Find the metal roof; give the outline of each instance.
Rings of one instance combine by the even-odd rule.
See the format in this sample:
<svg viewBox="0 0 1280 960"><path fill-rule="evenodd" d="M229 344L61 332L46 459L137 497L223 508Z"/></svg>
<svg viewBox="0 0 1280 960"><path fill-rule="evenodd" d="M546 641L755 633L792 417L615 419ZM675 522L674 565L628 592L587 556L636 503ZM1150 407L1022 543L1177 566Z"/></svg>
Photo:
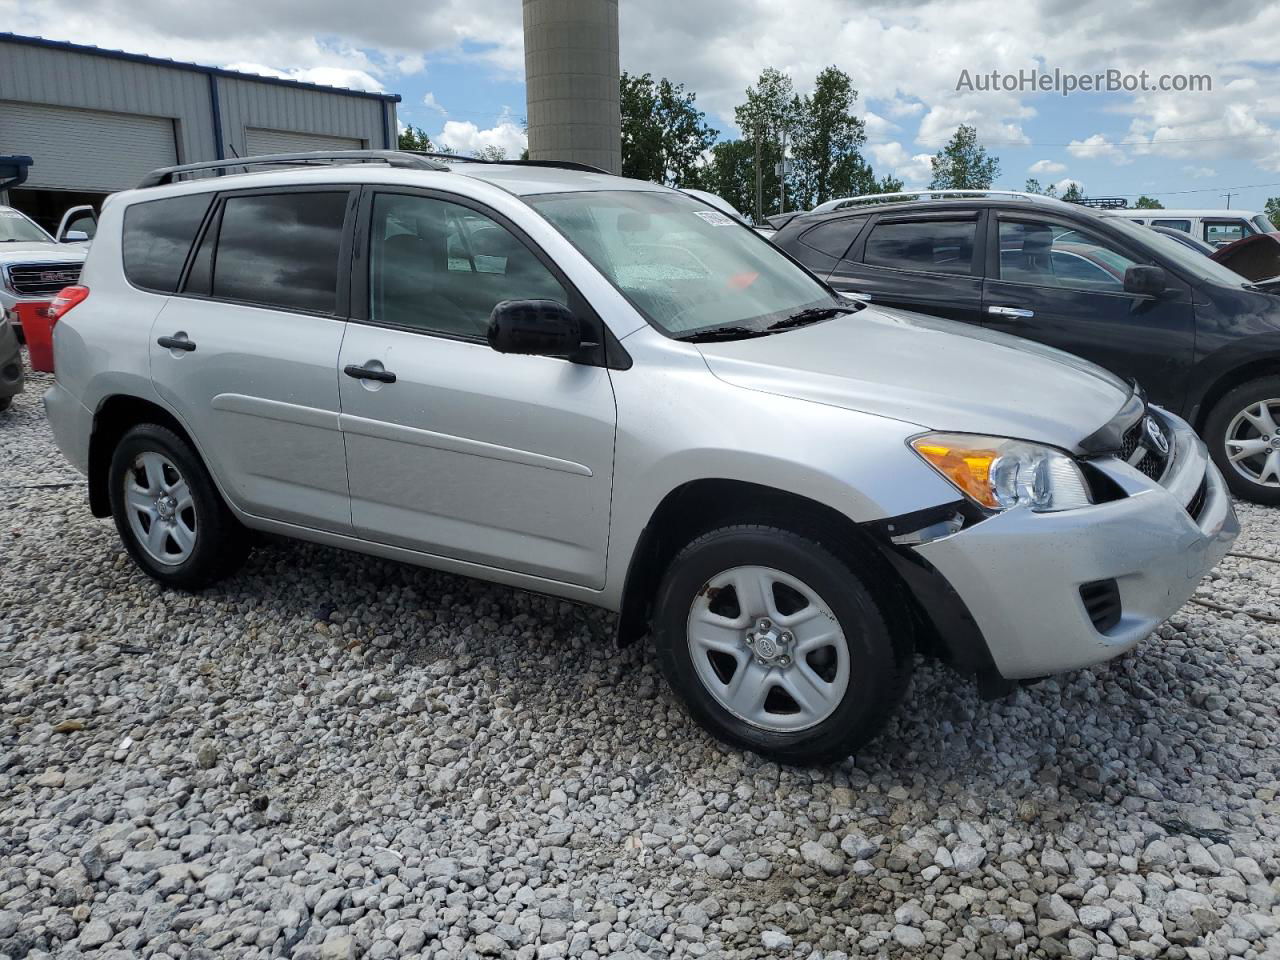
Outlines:
<svg viewBox="0 0 1280 960"><path fill-rule="evenodd" d="M7 42L162 67L294 88L399 103L402 99L400 95L342 88L277 77L242 72L177 60L102 48L95 46L4 32L0 32L0 43Z"/></svg>

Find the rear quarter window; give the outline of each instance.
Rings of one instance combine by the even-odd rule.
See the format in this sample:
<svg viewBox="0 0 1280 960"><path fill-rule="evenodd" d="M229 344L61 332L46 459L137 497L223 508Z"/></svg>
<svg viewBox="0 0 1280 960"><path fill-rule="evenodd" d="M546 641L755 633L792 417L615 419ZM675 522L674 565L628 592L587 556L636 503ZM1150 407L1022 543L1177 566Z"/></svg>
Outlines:
<svg viewBox="0 0 1280 960"><path fill-rule="evenodd" d="M176 290L186 257L213 198L213 194L201 193L132 204L125 212L122 242L124 271L129 282L140 288L163 293L172 293Z"/></svg>

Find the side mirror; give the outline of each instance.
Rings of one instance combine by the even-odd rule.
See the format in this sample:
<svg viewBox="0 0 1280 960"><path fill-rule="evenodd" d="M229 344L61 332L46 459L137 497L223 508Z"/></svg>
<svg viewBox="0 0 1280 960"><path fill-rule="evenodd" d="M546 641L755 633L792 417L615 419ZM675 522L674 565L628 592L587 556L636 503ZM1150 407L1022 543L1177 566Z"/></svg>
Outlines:
<svg viewBox="0 0 1280 960"><path fill-rule="evenodd" d="M499 302L492 310L487 335L489 344L496 352L566 358L574 358L584 346L580 321L565 305L553 300L524 299Z"/></svg>
<svg viewBox="0 0 1280 960"><path fill-rule="evenodd" d="M1135 265L1127 268L1125 273L1123 286L1126 293L1156 297L1162 296L1167 288L1167 276L1165 270L1159 266Z"/></svg>
<svg viewBox="0 0 1280 960"><path fill-rule="evenodd" d="M81 230L68 230L61 239L62 243L85 242L90 239L88 232Z"/></svg>

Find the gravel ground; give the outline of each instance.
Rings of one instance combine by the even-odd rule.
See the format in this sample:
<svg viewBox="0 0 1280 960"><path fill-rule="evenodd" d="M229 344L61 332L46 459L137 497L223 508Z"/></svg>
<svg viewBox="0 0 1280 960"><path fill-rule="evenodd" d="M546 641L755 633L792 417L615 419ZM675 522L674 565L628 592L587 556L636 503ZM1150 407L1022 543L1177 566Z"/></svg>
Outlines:
<svg viewBox="0 0 1280 960"><path fill-rule="evenodd" d="M127 562L110 522L89 517L81 481L54 449L38 399L48 379L36 376L0 428L0 956L566 957L1059 957L1280 958L1280 624L1190 604L1132 655L982 704L968 683L938 665L922 665L900 717L866 753L831 769L785 769L715 743L693 725L664 686L644 648L613 649L608 615L527 593L303 544L275 543L257 550L240 576L197 597L161 591ZM1204 600L1280 617L1280 562L1230 557L1201 590ZM1240 552L1279 558L1280 511L1243 505Z"/></svg>

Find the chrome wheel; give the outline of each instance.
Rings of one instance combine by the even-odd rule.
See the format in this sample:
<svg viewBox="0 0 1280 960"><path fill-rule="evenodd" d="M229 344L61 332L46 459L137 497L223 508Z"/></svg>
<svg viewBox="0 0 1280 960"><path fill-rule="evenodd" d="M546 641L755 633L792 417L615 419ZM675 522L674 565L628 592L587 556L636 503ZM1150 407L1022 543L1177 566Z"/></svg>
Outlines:
<svg viewBox="0 0 1280 960"><path fill-rule="evenodd" d="M1280 488L1280 432L1277 427L1277 418L1280 414L1280 399L1268 399L1252 403L1233 418L1226 431L1225 438L1226 455L1234 470L1249 481L1263 486Z"/></svg>
<svg viewBox="0 0 1280 960"><path fill-rule="evenodd" d="M796 732L815 726L836 712L849 687L850 657L844 634L833 611L812 588L797 578L765 566L742 566L728 569L705 583L694 599L686 626L689 652L700 682L719 704L736 717L765 731Z"/></svg>
<svg viewBox="0 0 1280 960"><path fill-rule="evenodd" d="M164 565L175 566L187 561L195 547L197 535L197 520L193 497L186 480L170 460L158 452L144 452L137 456L124 477L124 500L129 527L137 542L152 559Z"/></svg>

